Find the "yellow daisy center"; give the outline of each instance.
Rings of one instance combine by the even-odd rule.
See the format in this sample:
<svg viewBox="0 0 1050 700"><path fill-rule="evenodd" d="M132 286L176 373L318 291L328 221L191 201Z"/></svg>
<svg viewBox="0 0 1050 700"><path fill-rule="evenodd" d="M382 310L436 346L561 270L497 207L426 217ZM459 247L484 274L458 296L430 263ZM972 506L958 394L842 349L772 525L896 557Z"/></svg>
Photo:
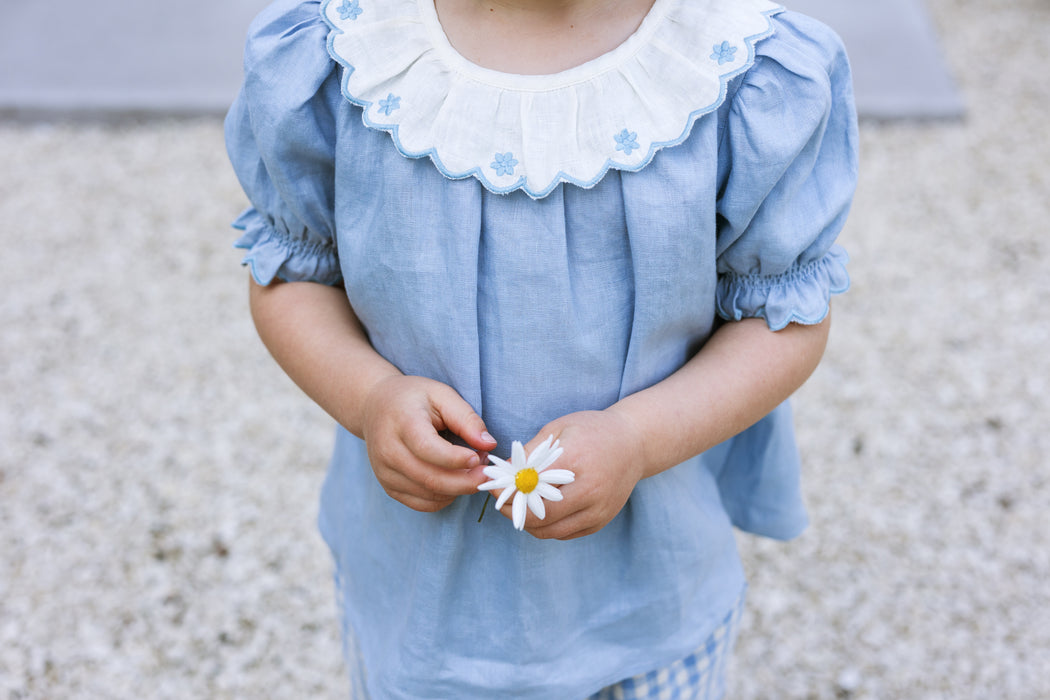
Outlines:
<svg viewBox="0 0 1050 700"><path fill-rule="evenodd" d="M539 481L539 476L535 469L531 468L519 470L515 476L515 485L518 490L526 494L531 493L536 487Z"/></svg>

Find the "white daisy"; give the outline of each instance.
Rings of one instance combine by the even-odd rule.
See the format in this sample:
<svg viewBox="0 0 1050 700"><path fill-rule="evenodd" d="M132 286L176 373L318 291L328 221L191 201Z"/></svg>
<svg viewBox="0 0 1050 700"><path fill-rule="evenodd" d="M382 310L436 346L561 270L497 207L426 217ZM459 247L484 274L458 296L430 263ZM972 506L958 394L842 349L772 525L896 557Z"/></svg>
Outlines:
<svg viewBox="0 0 1050 700"><path fill-rule="evenodd" d="M572 483L576 477L572 471L564 469L547 470L562 454L563 450L551 435L527 457L521 442L513 441L510 463L491 454L489 458L493 464L485 468L483 473L492 480L479 485L478 490L503 489L495 505L498 511L513 495L512 514L514 527L519 530L523 530L526 516L526 505L540 520L546 516L543 500L560 501L564 495L554 486Z"/></svg>

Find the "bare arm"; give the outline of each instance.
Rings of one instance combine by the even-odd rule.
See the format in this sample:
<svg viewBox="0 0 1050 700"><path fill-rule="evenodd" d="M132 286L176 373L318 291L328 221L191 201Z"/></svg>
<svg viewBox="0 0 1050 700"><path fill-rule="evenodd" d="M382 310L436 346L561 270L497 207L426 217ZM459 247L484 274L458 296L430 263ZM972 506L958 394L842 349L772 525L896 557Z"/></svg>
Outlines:
<svg viewBox="0 0 1050 700"><path fill-rule="evenodd" d="M562 441L565 452L557 466L575 470L576 482L563 487L564 501L550 504L544 521L528 515L525 528L537 537L567 539L590 534L602 528L620 511L638 481L661 472L712 447L754 424L799 388L816 368L825 349L831 318L812 326L792 324L779 332L771 332L760 318L728 323L717 330L694 358L667 379L624 399L604 411L578 412L558 419L544 427L526 448L530 450L550 433ZM502 510L510 517L510 505Z"/></svg>
<svg viewBox="0 0 1050 700"><path fill-rule="evenodd" d="M363 414L365 398L378 382L402 373L375 352L341 288L311 283L284 283L276 281L266 287L250 282L250 303L253 320L262 341L278 363L300 388L338 422L359 437L363 437Z"/></svg>
<svg viewBox="0 0 1050 700"><path fill-rule="evenodd" d="M415 510L432 511L448 505L458 495L474 493L482 480L479 453L496 447L479 416L451 387L429 379L406 376L374 350L342 289L307 282L275 283L265 287L250 282L250 301L253 319L261 339L280 366L304 392L349 431L365 440L374 472L389 495ZM455 433L474 449L453 445L438 434L445 429Z"/></svg>
<svg viewBox="0 0 1050 700"><path fill-rule="evenodd" d="M639 435L645 435L645 477L658 473L714 446L751 426L788 398L810 377L823 356L830 328L830 316L818 325L790 324L781 331L771 332L762 319L748 319L723 325L696 356L674 375L646 390L625 398L611 409L635 425Z"/></svg>

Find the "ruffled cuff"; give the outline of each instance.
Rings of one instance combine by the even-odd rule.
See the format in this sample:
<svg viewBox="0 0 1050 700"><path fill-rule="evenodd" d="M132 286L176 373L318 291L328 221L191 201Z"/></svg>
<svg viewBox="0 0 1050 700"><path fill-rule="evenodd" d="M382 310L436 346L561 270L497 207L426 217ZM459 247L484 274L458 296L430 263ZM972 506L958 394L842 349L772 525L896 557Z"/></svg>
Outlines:
<svg viewBox="0 0 1050 700"><path fill-rule="evenodd" d="M233 245L248 251L241 264L250 266L252 276L257 283L264 286L270 284L275 277L285 281L306 281L335 286L343 281L336 247L332 241L312 240L295 236L289 232L281 229L253 208L249 208L233 223L233 227L245 232Z"/></svg>
<svg viewBox="0 0 1050 700"><path fill-rule="evenodd" d="M841 246L834 245L823 257L807 264L795 266L781 274L770 276L725 273L719 277L717 293L717 312L724 319L734 321L753 317L764 318L772 331L780 330L793 322L808 325L820 323L827 316L831 295L846 292L850 284L846 266L849 257Z"/></svg>

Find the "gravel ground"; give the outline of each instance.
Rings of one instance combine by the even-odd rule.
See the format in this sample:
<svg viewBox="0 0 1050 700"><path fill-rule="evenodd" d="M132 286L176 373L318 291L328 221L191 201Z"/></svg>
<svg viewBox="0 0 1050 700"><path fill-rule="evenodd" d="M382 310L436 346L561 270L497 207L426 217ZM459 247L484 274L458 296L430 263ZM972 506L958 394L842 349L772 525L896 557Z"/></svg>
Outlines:
<svg viewBox="0 0 1050 700"><path fill-rule="evenodd" d="M333 698L345 696L327 557L313 524L316 497L330 444L329 421L283 377L253 334L228 222L244 202L224 158L218 120L114 125L0 124L0 219L6 223L0 267L8 289L0 301L0 698ZM825 364L796 400L813 526L789 545L740 537L753 588L734 669L734 698L1050 698L1050 538L1045 527L1049 508L1050 250L1044 235L1050 216L1050 134L1045 125L1050 83L1035 72L1050 62L1050 6L1043 0L934 0L929 4L970 110L965 123L863 124L863 178L845 242L852 253L854 289L837 302L835 328Z"/></svg>

